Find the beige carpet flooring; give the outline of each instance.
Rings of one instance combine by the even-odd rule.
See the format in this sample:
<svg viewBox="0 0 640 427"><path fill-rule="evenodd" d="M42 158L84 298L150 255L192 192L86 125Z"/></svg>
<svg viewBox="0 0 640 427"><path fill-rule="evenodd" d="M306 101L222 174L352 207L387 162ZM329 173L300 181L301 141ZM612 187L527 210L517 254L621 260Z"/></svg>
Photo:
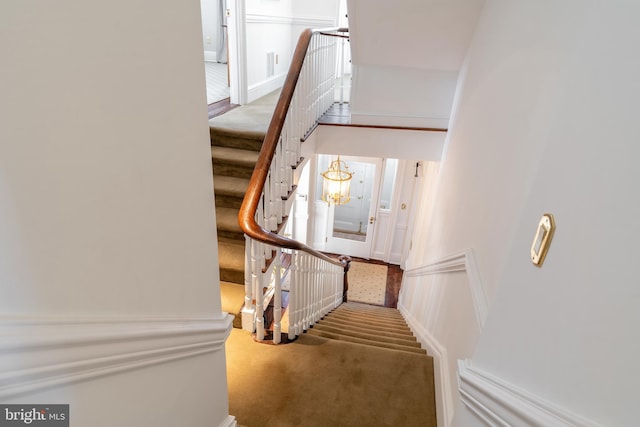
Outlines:
<svg viewBox="0 0 640 427"><path fill-rule="evenodd" d="M385 265L372 264L355 261L352 261L348 274L349 289L348 292L348 300L377 305L384 305L385 301L386 284L388 267Z"/></svg>
<svg viewBox="0 0 640 427"><path fill-rule="evenodd" d="M433 385L433 366L431 357L401 351L375 348L364 345L337 341L304 334L293 343L275 346L255 343L247 332L233 329L226 345L229 394L229 413L236 417L239 424L249 427L370 427L375 426L432 427L436 425Z"/></svg>

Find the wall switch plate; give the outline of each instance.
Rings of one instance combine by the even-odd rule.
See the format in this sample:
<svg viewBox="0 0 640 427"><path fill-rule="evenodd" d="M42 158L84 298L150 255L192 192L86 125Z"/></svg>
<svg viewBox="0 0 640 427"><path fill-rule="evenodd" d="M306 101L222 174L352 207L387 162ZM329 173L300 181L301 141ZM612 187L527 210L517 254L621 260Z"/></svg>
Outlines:
<svg viewBox="0 0 640 427"><path fill-rule="evenodd" d="M533 264L539 267L541 267L548 251L555 229L555 221L553 215L549 213L545 213L539 222L530 253Z"/></svg>

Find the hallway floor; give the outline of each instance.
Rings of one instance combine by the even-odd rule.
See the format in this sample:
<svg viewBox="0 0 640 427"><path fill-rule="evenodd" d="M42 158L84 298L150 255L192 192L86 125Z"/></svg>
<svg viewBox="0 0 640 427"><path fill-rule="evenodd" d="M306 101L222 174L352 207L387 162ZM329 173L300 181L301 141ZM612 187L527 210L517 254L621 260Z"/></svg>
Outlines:
<svg viewBox="0 0 640 427"><path fill-rule="evenodd" d="M211 104L224 99L229 98L230 94L228 79L228 68L227 64L218 63L205 61L204 65L205 67L206 86L207 94L207 104Z"/></svg>

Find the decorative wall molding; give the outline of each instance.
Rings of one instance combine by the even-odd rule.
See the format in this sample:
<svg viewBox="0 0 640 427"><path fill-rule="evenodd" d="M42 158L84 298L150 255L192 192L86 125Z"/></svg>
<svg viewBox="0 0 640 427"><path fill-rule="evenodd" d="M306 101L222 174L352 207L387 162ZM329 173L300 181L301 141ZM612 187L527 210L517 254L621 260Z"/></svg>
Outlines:
<svg viewBox="0 0 640 427"><path fill-rule="evenodd" d="M482 330L488 314L489 308L488 300L484 286L479 275L472 249L468 249L462 252L453 254L426 264L422 266L406 271L404 276L411 277L415 277L439 274L444 274L458 272L467 272L469 286L473 302L477 323Z"/></svg>
<svg viewBox="0 0 640 427"><path fill-rule="evenodd" d="M280 24L291 25L293 22L293 18L288 16L284 16L272 15L256 13L246 13L246 23L249 24Z"/></svg>
<svg viewBox="0 0 640 427"><path fill-rule="evenodd" d="M337 26L336 20L330 17L321 18L313 17L296 17L292 18L292 25L302 26L312 28L331 28Z"/></svg>
<svg viewBox="0 0 640 427"><path fill-rule="evenodd" d="M113 374L124 371L224 350L224 344L232 325L232 316L224 314L219 317L135 317L115 316L91 317L87 316L69 317L37 317L29 318L5 317L0 319L0 400L6 399L47 388Z"/></svg>
<svg viewBox="0 0 640 427"><path fill-rule="evenodd" d="M603 427L600 425L559 407L543 399L487 373L473 367L470 360L458 361L459 392L461 396L461 400L469 409L473 413L488 426L515 426L519 425L549 427Z"/></svg>
<svg viewBox="0 0 640 427"><path fill-rule="evenodd" d="M449 426L453 418L454 409L453 398L453 389L449 372L450 372L446 348L439 343L421 324L419 320L412 316L407 308L400 301L397 306L410 328L419 341L433 358L434 362L434 366L436 395L436 412L438 416L438 425Z"/></svg>
<svg viewBox="0 0 640 427"><path fill-rule="evenodd" d="M335 19L328 17L323 18L311 17L296 17L272 15L257 13L246 13L246 24L269 24L292 25L314 28L327 28L335 26Z"/></svg>

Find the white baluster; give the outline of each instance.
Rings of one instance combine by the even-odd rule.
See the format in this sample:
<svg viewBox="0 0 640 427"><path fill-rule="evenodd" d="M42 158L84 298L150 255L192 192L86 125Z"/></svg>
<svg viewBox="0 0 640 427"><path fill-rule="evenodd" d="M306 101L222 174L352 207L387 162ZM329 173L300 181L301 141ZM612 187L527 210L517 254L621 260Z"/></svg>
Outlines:
<svg viewBox="0 0 640 427"><path fill-rule="evenodd" d="M245 234L245 269L244 280L245 292L244 307L242 311L242 329L251 332L255 331L255 308L253 302L253 289L252 278L253 274L251 253L252 247L256 243Z"/></svg>
<svg viewBox="0 0 640 427"><path fill-rule="evenodd" d="M275 270L274 308L274 316L273 339L274 344L279 344L281 341L281 329L282 307L282 270L281 257L282 253L279 247L276 252L276 259L274 260Z"/></svg>

